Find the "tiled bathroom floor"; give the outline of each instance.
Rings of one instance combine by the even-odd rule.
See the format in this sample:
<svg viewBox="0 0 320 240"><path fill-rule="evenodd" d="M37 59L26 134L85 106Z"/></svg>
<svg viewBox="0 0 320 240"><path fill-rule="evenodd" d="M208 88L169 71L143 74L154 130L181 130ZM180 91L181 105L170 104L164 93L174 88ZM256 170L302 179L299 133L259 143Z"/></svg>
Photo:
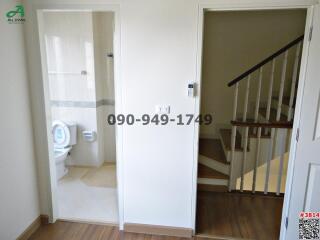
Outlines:
<svg viewBox="0 0 320 240"><path fill-rule="evenodd" d="M59 219L76 220L111 223L118 223L118 209L117 200L116 177L116 169L115 164L105 164L99 168L75 167L70 167L67 175L58 182L58 195Z"/></svg>

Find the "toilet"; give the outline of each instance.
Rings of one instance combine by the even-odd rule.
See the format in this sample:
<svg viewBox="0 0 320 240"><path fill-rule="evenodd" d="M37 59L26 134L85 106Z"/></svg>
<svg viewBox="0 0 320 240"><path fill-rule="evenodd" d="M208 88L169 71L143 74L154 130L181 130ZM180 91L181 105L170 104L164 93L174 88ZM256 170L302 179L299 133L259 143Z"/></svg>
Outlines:
<svg viewBox="0 0 320 240"><path fill-rule="evenodd" d="M68 173L68 170L66 166L66 161L67 157L71 150L73 145L75 145L77 140L77 128L76 124L72 123L66 123L62 121L58 120L55 120L52 125L52 129L54 149L54 156L56 167L56 173L58 181L60 179Z"/></svg>

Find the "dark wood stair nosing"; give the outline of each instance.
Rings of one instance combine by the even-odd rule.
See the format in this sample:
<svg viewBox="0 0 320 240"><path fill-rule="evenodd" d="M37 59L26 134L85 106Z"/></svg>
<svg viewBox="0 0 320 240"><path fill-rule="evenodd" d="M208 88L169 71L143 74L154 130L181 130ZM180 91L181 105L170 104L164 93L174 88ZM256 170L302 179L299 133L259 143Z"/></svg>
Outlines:
<svg viewBox="0 0 320 240"><path fill-rule="evenodd" d="M211 185L198 183L197 186L197 190L200 192L228 192L228 186L220 185Z"/></svg>

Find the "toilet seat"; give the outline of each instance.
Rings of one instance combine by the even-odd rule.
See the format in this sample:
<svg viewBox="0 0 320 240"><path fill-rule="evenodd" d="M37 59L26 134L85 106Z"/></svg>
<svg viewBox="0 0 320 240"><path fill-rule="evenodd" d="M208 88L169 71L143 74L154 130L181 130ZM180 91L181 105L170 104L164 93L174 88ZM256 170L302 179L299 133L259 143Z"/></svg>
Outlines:
<svg viewBox="0 0 320 240"><path fill-rule="evenodd" d="M70 144L71 136L69 128L66 123L63 122L59 120L57 120L53 122L52 127L53 138L54 148L65 148L69 146Z"/></svg>

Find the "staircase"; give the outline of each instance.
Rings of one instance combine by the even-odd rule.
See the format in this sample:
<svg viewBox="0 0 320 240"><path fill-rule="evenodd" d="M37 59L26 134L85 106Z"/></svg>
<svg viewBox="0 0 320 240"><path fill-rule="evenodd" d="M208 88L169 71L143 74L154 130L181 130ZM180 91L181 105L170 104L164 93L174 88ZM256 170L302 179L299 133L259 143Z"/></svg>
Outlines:
<svg viewBox="0 0 320 240"><path fill-rule="evenodd" d="M298 75L300 62L301 48L301 44L303 40L303 35L288 44L239 76L229 83L227 87L234 87L234 99L233 116L230 122L230 128L223 129L219 129L219 139L211 139L199 138L199 145L198 172L198 191L216 191L220 192L235 191L249 191L253 193L260 192L267 194L274 193L278 195L284 192L283 188L285 161L285 155L289 150L289 144L291 137L291 133L296 96ZM289 51L294 51L294 64L290 73L287 68ZM263 68L270 63L270 76L263 76ZM240 97L244 97L244 104L242 107L242 113L238 111L238 101ZM275 73L275 69L281 67L281 77L276 80ZM270 171L276 171L276 180L270 181ZM249 103L249 94L255 94L255 103ZM239 89L241 86L245 88L245 96L239 96ZM254 90L249 84L253 81L258 81L257 87ZM259 71L257 80L252 78L254 72ZM290 88L289 91L285 91L285 86L287 80ZM280 88L274 91L277 81ZM266 90L261 86L268 86ZM265 90L267 94L260 94ZM261 186L261 179L265 180ZM244 181L250 179L249 183ZM262 95L267 97L262 99ZM267 81L265 85L263 81Z"/></svg>
<svg viewBox="0 0 320 240"><path fill-rule="evenodd" d="M198 180L198 189L203 190L209 189L213 191L226 191L229 181L229 177L230 165L227 161L225 155L222 144L220 139L199 139L199 151Z"/></svg>

